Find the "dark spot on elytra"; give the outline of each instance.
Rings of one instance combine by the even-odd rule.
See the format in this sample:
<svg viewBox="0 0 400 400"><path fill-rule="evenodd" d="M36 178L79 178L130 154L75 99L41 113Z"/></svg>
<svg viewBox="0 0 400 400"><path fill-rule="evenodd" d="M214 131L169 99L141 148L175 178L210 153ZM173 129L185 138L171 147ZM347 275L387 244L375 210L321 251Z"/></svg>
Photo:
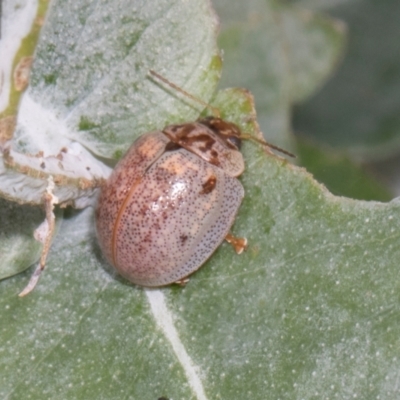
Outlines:
<svg viewBox="0 0 400 400"><path fill-rule="evenodd" d="M182 245L187 241L188 237L187 235L182 235L181 234L180 239Z"/></svg>
<svg viewBox="0 0 400 400"><path fill-rule="evenodd" d="M215 150L211 150L210 155L211 156L209 160L210 163L216 166L220 166L221 164L219 158L219 153Z"/></svg>
<svg viewBox="0 0 400 400"><path fill-rule="evenodd" d="M219 159L218 153L216 152L215 152L216 153L215 155L211 154L211 156L208 161L210 164L220 167L221 163Z"/></svg>
<svg viewBox="0 0 400 400"><path fill-rule="evenodd" d="M200 194L207 194L211 193L214 189L216 185L217 180L215 176L211 176L202 186L203 189L200 192Z"/></svg>
<svg viewBox="0 0 400 400"><path fill-rule="evenodd" d="M45 169L46 165L45 166L45 162L42 162L40 165L41 168L44 169Z"/></svg>
<svg viewBox="0 0 400 400"><path fill-rule="evenodd" d="M138 211L139 213L142 217L146 217L150 211L150 205L148 204L144 204Z"/></svg>

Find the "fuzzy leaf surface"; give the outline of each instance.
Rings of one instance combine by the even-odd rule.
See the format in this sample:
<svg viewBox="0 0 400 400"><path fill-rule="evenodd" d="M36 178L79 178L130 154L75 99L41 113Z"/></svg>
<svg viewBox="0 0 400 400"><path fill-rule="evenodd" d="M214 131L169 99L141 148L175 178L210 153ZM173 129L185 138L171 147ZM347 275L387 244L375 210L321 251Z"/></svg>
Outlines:
<svg viewBox="0 0 400 400"><path fill-rule="evenodd" d="M0 306L2 310L0 377L1 396L9 399L54 397L71 398L126 398L150 400L164 396L175 399L214 399L247 398L264 400L265 396L284 399L329 397L398 399L400 322L398 316L400 285L398 262L400 256L399 243L400 204L356 201L332 196L304 170L265 152L253 143L245 143L243 149L247 168L241 179L247 193L232 232L247 237L250 248L239 257L224 243L204 266L192 276L186 287L171 286L158 290L146 290L133 286L116 276L102 259L95 240L90 209L67 218L53 248L45 274L35 292L21 300L16 296L30 274L23 274L2 282ZM230 91L220 93L215 102L224 112L224 117L240 124L242 128L251 131L251 104L246 93Z"/></svg>

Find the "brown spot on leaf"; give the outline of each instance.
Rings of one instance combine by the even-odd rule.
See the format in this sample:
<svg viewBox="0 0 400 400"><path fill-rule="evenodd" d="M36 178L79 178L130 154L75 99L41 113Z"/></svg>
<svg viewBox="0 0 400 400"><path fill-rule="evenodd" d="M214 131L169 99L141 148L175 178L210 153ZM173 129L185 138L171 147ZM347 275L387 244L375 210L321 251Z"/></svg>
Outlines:
<svg viewBox="0 0 400 400"><path fill-rule="evenodd" d="M0 146L6 142L12 139L16 124L16 117L14 116L7 116L9 117L2 118L0 121Z"/></svg>
<svg viewBox="0 0 400 400"><path fill-rule="evenodd" d="M31 66L33 59L30 55L29 57L25 57L21 58L21 59L15 68L13 76L15 89L18 91L20 91L24 90L27 86L29 82L29 78Z"/></svg>

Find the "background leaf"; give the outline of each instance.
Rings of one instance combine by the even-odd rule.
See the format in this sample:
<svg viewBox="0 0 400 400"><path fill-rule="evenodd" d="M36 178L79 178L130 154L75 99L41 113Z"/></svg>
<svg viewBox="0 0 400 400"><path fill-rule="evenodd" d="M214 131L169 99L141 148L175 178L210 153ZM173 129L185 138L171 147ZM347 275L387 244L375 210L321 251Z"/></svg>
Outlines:
<svg viewBox="0 0 400 400"><path fill-rule="evenodd" d="M372 160L381 159L399 152L400 117L398 112L400 101L400 73L398 44L396 39L399 35L399 26L397 17L400 11L400 4L396 1L388 1L383 4L368 0L349 2L330 9L330 13L346 21L350 30L346 58L335 76L316 96L296 110L294 121L296 128L314 139L340 149L346 149L363 160Z"/></svg>
<svg viewBox="0 0 400 400"><path fill-rule="evenodd" d="M324 183L331 193L341 196L349 197L354 199L367 200L390 201L393 197L393 195L386 185L377 178L364 170L361 166L356 164L347 156L331 148L319 146L304 138L300 137L296 144L297 155L300 159L300 163L307 166L307 171L313 174L314 178L320 182Z"/></svg>
<svg viewBox="0 0 400 400"><path fill-rule="evenodd" d="M343 50L345 28L341 22L316 13L294 7L289 7L282 2L258 0L234 3L224 0L215 0L214 3L222 21L222 26L219 43L224 52L224 69L220 87L241 86L250 90L255 97L258 120L265 137L272 142L286 148L293 147L291 133L291 109L294 102L300 101L312 93L330 76Z"/></svg>

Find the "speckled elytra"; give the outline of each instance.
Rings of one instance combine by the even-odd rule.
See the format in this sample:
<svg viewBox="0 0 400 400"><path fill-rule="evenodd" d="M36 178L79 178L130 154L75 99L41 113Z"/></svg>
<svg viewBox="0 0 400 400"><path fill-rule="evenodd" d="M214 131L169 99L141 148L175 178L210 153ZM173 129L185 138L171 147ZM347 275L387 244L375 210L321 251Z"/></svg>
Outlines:
<svg viewBox="0 0 400 400"><path fill-rule="evenodd" d="M96 213L96 224L98 240L105 257L123 277L136 284L148 287L154 287L185 282L187 277L203 265L225 239L233 245L238 255L246 248L247 239L237 238L229 234L244 196L244 188L237 178L244 170L244 161L240 149L241 140L244 136L238 126L215 115L192 122L168 126L161 130L144 134L137 139L117 165L101 192ZM149 71L152 75L188 96L193 97L155 72ZM291 154L281 149L271 145L275 149ZM262 145L270 145L262 141Z"/></svg>

